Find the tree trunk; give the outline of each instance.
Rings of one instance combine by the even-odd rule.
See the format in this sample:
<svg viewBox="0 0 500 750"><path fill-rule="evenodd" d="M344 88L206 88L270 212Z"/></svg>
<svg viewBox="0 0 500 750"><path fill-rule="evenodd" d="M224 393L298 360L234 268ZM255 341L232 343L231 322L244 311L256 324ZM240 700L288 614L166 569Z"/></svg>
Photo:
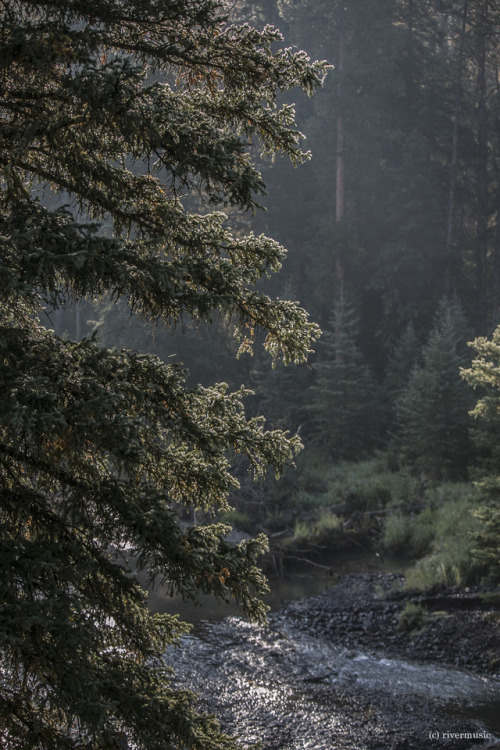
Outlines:
<svg viewBox="0 0 500 750"><path fill-rule="evenodd" d="M405 20L406 26L407 48L408 61L406 66L405 79L407 119L407 127L408 133L412 132L414 125L414 114L416 102L416 89L414 77L415 63L415 43L414 38L415 16L415 9L413 0L408 0L407 7L407 11Z"/></svg>
<svg viewBox="0 0 500 750"><path fill-rule="evenodd" d="M477 192L476 213L477 217L476 226L476 251L475 255L476 271L476 333L481 336L487 332L487 242L488 208L487 204L488 138L487 95L486 84L486 44L487 10L482 9L477 31L477 153L476 186Z"/></svg>
<svg viewBox="0 0 500 750"><path fill-rule="evenodd" d="M338 106L337 129L336 170L336 223L340 224L344 218L345 208L344 152L344 113L343 90L343 79L345 47L345 6L341 2L340 9L340 28L337 71L338 75L337 94ZM337 243L336 252L336 266L337 276L340 286L343 287L344 275L344 266L342 254L342 249Z"/></svg>
<svg viewBox="0 0 500 750"><path fill-rule="evenodd" d="M496 225L496 233L493 266L493 277L492 281L493 285L492 294L492 307L491 314L492 328L495 329L500 322L499 312L500 292L500 188L497 184L497 192ZM499 171L497 167L497 175Z"/></svg>
<svg viewBox="0 0 500 750"><path fill-rule="evenodd" d="M458 174L459 134L462 88L463 62L464 54L466 25L468 8L468 0L464 0L462 19L457 76L455 88L455 100L453 122L452 149L450 176L448 208L446 239L446 258L445 281L445 288L448 295L452 292L451 285L452 246L455 203Z"/></svg>
<svg viewBox="0 0 500 750"><path fill-rule="evenodd" d="M500 164L498 159L495 159L496 195L496 233L493 262L492 297L491 322L492 329L495 329L500 322L499 314L500 300ZM496 106L495 131L496 137L497 153L500 153L500 85L498 65L497 63L496 72Z"/></svg>

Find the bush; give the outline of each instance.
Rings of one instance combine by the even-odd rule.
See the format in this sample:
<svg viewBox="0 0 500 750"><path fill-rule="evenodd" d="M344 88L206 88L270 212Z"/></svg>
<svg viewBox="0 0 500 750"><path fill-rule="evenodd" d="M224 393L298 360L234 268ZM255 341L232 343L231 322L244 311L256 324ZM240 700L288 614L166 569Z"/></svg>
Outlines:
<svg viewBox="0 0 500 750"><path fill-rule="evenodd" d="M414 567L407 572L406 578L408 587L412 589L425 590L437 585L450 586L461 586L471 582L472 575L468 575L471 564L470 556L455 552L450 555L443 552L430 554L417 562Z"/></svg>
<svg viewBox="0 0 500 750"><path fill-rule="evenodd" d="M437 513L427 506L419 515L407 516L399 511L387 517L384 527L382 539L382 547L388 554L399 555L404 553L414 556L419 557L430 552L436 533L436 519Z"/></svg>
<svg viewBox="0 0 500 750"><path fill-rule="evenodd" d="M416 516L411 519L410 528L410 537L409 542L413 555L420 557L430 552L436 536L437 522L437 517L440 513L428 505Z"/></svg>
<svg viewBox="0 0 500 750"><path fill-rule="evenodd" d="M398 617L398 625L399 629L408 632L413 632L421 629L428 618L428 613L424 606L420 603L409 601Z"/></svg>
<svg viewBox="0 0 500 750"><path fill-rule="evenodd" d="M326 542L331 539L337 539L343 535L343 520L340 516L324 511L314 525L315 534L318 540Z"/></svg>

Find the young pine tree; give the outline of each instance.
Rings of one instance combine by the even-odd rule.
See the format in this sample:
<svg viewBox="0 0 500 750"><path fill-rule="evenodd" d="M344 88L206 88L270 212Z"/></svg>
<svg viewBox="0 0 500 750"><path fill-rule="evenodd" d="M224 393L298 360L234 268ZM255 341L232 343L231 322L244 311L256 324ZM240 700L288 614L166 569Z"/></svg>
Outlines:
<svg viewBox="0 0 500 750"><path fill-rule="evenodd" d="M175 507L226 508L228 492L237 484L229 466L232 454L245 454L257 476L270 464L278 470L292 458L298 443L281 432L265 432L261 419L246 419L242 404L243 391L230 394L224 384L186 389L182 369L151 356L99 347L97 340L65 341L37 323L40 307L58 309L69 301L106 294L125 301L147 321L173 324L188 316L207 321L216 313L236 318L244 347L251 346L253 330L264 330L268 352L287 361L304 360L317 329L296 304L262 295L253 287L261 275L278 270L284 250L265 236L236 239L224 224L224 215L206 211L211 204L253 210L264 185L249 156L251 142L259 142L264 153L283 152L296 162L303 158L291 106L276 106L276 91L301 86L310 92L321 80L325 66L311 63L304 53L276 49L280 33L227 24L219 0L94 0L4 0L0 7L0 223L0 588L2 599L0 635L0 738L5 750L113 747L123 735L136 750L235 748L237 743L223 735L212 718L196 714L191 695L171 687L162 654L184 629L175 616L150 614L138 583L115 562L111 549L127 549L151 580L168 581L172 589L195 601L201 591L237 601L247 615L263 617L259 596L266 586L256 563L265 542L261 539L231 545L221 525L184 529L179 523ZM200 214L188 213L183 200L195 191L206 205ZM42 201L48 189L62 200Z"/></svg>
<svg viewBox="0 0 500 750"><path fill-rule="evenodd" d="M406 387L396 400L396 428L395 439L396 449L402 458L416 468L433 477L449 476L454 477L465 475L470 451L468 411L471 405L470 393L460 376L460 368L467 364L467 324L459 304L444 299L436 313L435 324L422 353L422 364L413 368Z"/></svg>
<svg viewBox="0 0 500 750"><path fill-rule="evenodd" d="M405 388L412 371L419 361L421 348L414 326L410 322L404 330L392 352L388 363L385 384L388 390L393 397L398 396Z"/></svg>
<svg viewBox="0 0 500 750"><path fill-rule="evenodd" d="M315 421L317 433L315 441L322 450L326 451L335 459L356 459L374 445L379 426L377 390L376 384L363 359L362 354L356 343L358 328L358 321L353 307L342 292L336 304L329 328L323 334L320 357L314 366L316 381L311 390L313 397L310 409Z"/></svg>
<svg viewBox="0 0 500 750"><path fill-rule="evenodd" d="M389 356L384 384L384 397L387 408L389 427L389 433L397 419L396 410L396 405L400 396L406 388L412 372L419 363L421 352L421 346L413 324L409 323L404 330Z"/></svg>

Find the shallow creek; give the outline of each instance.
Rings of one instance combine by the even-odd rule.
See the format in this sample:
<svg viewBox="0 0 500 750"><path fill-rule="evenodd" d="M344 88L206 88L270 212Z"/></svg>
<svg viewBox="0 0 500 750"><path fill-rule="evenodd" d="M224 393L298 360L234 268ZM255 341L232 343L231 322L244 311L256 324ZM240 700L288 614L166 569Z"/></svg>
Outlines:
<svg viewBox="0 0 500 750"><path fill-rule="evenodd" d="M292 579L283 578L272 581L271 612L267 628L248 623L212 602L198 609L178 607L179 603L165 598L158 592L152 595L151 606L156 609L178 611L185 620L195 622L194 632L166 654L166 662L174 668L179 683L199 694L201 707L217 714L226 730L243 737L246 742L261 741L263 750L362 750L443 747L464 750L493 743L500 734L500 682L493 678L477 676L468 671L389 657L383 653L369 653L310 634L297 625L297 612L307 609L307 600L297 601L286 609L277 609L284 601L317 594L335 581L329 576L297 572ZM366 570L366 561L347 561L337 573ZM380 561L374 560L373 569L381 569Z"/></svg>
<svg viewBox="0 0 500 750"><path fill-rule="evenodd" d="M316 567L307 563L297 564L282 575L276 574L268 576L270 592L265 599L271 613L290 601L317 595L332 585L340 576L350 573L381 572L403 572L407 563L391 560L384 560L372 553L336 553L330 560L324 559L322 565ZM182 620L191 624L195 634L199 629L200 625L206 622L215 622L232 615L238 615L238 608L233 604L220 603L213 597L204 597L200 605L184 602L179 596L169 597L161 587L148 591L148 600L150 608L155 612L170 612L179 614Z"/></svg>
<svg viewBox="0 0 500 750"><path fill-rule="evenodd" d="M478 720L484 708L498 699L498 685L492 680L482 680L458 671L370 656L331 646L306 636L281 629L262 629L234 617L208 626L198 637L189 637L167 657L184 686L188 685L200 695L202 707L217 713L226 729L244 737L246 741L261 741L264 750L318 750L378 748L470 747L494 738L493 728ZM446 733L461 735L455 744L449 742ZM454 717L458 712L461 722Z"/></svg>

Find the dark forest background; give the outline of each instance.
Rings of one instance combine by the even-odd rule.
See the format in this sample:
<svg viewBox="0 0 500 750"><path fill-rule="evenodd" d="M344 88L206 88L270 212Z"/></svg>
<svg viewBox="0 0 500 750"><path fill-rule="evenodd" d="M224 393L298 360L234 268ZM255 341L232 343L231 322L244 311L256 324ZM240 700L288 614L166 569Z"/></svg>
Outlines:
<svg viewBox="0 0 500 750"><path fill-rule="evenodd" d="M234 18L259 26L270 23L280 28L287 46L306 50L312 58L327 59L332 65L324 87L312 98L296 98L297 121L313 157L297 169L284 161L260 161L267 193L256 216L238 215L242 230L271 235L289 250L282 272L267 282L270 294L300 301L324 332L306 366L272 368L264 353L236 356L238 347L227 319L214 326L179 326L174 334L142 325L125 307L108 300L96 300L50 314L50 325L74 338L89 335L96 325L104 343L137 348L186 365L191 384L225 381L234 389L243 383L255 392L246 405L250 414L265 413L269 425L298 431L305 446L296 468L277 484L271 476L262 488L245 482L245 465L240 466L243 488L233 500L235 510L229 519L244 531L266 530L284 560L305 549L313 560L335 545L361 544L388 554L406 553L418 560L413 582L424 586L436 581L463 583L499 574L484 551L492 520L484 510L492 501L481 484L497 464L498 429L494 419L483 425L470 415L478 396L460 374L470 366L474 353L467 343L479 336L490 336L500 321L500 5L492 1L402 0L263 0L230 3Z"/></svg>

